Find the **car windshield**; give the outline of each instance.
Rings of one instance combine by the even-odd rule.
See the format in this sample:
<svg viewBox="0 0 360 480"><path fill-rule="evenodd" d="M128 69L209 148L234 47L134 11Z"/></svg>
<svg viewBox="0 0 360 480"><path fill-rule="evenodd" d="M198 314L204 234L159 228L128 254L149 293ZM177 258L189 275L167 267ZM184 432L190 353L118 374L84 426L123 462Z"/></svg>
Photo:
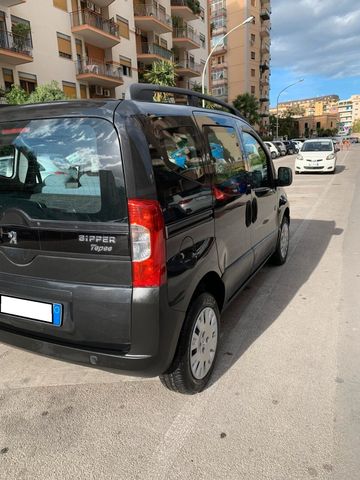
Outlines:
<svg viewBox="0 0 360 480"><path fill-rule="evenodd" d="M333 149L333 145L331 141L313 141L311 142L305 142L301 150L301 151L305 152L332 151Z"/></svg>
<svg viewBox="0 0 360 480"><path fill-rule="evenodd" d="M118 141L116 132L110 123L103 119L71 119L34 120L18 123L0 123L0 205L2 209L17 208L33 219L83 221L95 222L104 221L125 221L126 217L125 199Z"/></svg>

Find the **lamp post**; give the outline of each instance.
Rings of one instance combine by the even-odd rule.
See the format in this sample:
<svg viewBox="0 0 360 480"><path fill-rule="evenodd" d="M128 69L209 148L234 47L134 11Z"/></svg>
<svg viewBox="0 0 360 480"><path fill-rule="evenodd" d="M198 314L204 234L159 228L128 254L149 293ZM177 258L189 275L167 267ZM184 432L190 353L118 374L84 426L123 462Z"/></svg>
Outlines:
<svg viewBox="0 0 360 480"><path fill-rule="evenodd" d="M276 138L278 141L279 135L279 100L280 96L284 91L293 86L304 81L304 79L301 79L289 85L279 92L277 99L277 105L276 124Z"/></svg>
<svg viewBox="0 0 360 480"><path fill-rule="evenodd" d="M205 92L205 78L206 70L208 66L208 64L212 55L216 49L224 40L228 35L237 29L244 25L252 22L256 18L253 16L249 16L245 21L240 24L239 24L233 28L219 39L214 46L210 52L206 60L202 74L202 94L206 93ZM204 104L205 103L203 99L203 106Z"/></svg>

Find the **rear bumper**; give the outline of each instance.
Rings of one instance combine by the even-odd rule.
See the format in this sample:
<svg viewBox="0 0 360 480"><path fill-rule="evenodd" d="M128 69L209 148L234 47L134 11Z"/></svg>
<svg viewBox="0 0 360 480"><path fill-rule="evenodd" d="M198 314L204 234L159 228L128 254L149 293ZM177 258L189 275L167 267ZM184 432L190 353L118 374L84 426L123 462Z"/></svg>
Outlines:
<svg viewBox="0 0 360 480"><path fill-rule="evenodd" d="M67 283L67 296L60 297L62 290L59 285L44 290L37 285L28 286L26 292L20 280L15 284L0 279L0 293L33 300L58 301L64 305L65 318L61 327L57 327L29 319L0 314L0 342L31 351L35 353L96 368L121 373L149 377L157 376L168 369L174 356L185 313L171 309L168 304L166 287L156 288L106 288L92 286L89 291L87 286L84 295L77 294L78 307L74 299L76 286Z"/></svg>
<svg viewBox="0 0 360 480"><path fill-rule="evenodd" d="M164 372L168 366L164 362L164 358L147 355L136 355L126 354L122 355L95 351L69 346L62 345L22 335L6 330L0 329L0 341L15 347L25 349L32 352L72 363L79 364L113 372L145 377L151 377L156 376Z"/></svg>

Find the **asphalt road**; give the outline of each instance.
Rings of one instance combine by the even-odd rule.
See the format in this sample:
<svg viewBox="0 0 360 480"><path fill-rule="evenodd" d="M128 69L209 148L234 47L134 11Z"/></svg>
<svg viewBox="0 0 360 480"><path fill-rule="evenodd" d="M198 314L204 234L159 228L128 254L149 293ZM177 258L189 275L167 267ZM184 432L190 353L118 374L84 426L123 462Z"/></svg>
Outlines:
<svg viewBox="0 0 360 480"><path fill-rule="evenodd" d="M119 376L43 358L0 344L0 480L44 479L209 480L292 480L313 479L360 480L359 440L360 434L360 327L359 322L360 300L360 146L353 146L350 152L340 152L336 175L297 175L288 191L292 206L291 249L288 263L282 267L266 266L224 314L220 354L212 385L202 394L192 397L177 395L165 390L157 379L143 380ZM294 165L294 156L274 161L276 165Z"/></svg>

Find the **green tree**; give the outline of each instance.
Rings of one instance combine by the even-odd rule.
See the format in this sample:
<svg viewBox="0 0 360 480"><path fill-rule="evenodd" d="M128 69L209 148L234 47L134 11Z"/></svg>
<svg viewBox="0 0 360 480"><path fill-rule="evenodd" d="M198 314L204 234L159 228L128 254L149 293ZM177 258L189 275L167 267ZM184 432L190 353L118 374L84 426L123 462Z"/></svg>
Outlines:
<svg viewBox="0 0 360 480"><path fill-rule="evenodd" d="M27 103L29 97L28 93L19 86L17 85L12 85L11 90L5 93L5 98L8 104L17 105Z"/></svg>
<svg viewBox="0 0 360 480"><path fill-rule="evenodd" d="M253 125L258 124L260 120L259 109L259 103L255 96L248 93L243 93L245 94L238 95L233 102L234 107L246 118L249 123Z"/></svg>
<svg viewBox="0 0 360 480"><path fill-rule="evenodd" d="M28 99L28 103L38 103L56 101L62 100L66 100L66 97L63 91L59 85L57 81L53 81L48 84L40 85L36 87L35 91L31 93Z"/></svg>
<svg viewBox="0 0 360 480"><path fill-rule="evenodd" d="M284 116L279 116L279 137L295 138L299 136L299 127L297 119L292 117L292 112L289 111L282 115ZM270 129L274 138L276 135L276 128L277 120L275 115L270 115L270 119L269 121L270 125Z"/></svg>
<svg viewBox="0 0 360 480"><path fill-rule="evenodd" d="M11 90L5 94L5 96L7 103L14 105L29 103L35 103L48 102L67 99L64 93L55 80L47 84L37 86L35 90L30 95L18 85L12 85Z"/></svg>
<svg viewBox="0 0 360 480"><path fill-rule="evenodd" d="M177 76L174 63L164 60L156 61L152 64L150 69L144 72L141 78L145 83L149 83L162 86L167 86L174 87L176 84L176 76ZM154 97L156 101L163 101L167 100L169 96L166 94L159 92Z"/></svg>
<svg viewBox="0 0 360 480"><path fill-rule="evenodd" d="M355 120L353 124L352 131L354 133L360 133L360 118L359 120Z"/></svg>
<svg viewBox="0 0 360 480"><path fill-rule="evenodd" d="M200 83L196 82L195 81L191 89L192 90L195 92L202 93L202 86ZM221 107L219 106L215 106L217 105L211 102L207 101L205 103L205 108L212 109L221 109ZM206 87L205 88L205 94L208 95L209 95L209 93Z"/></svg>

